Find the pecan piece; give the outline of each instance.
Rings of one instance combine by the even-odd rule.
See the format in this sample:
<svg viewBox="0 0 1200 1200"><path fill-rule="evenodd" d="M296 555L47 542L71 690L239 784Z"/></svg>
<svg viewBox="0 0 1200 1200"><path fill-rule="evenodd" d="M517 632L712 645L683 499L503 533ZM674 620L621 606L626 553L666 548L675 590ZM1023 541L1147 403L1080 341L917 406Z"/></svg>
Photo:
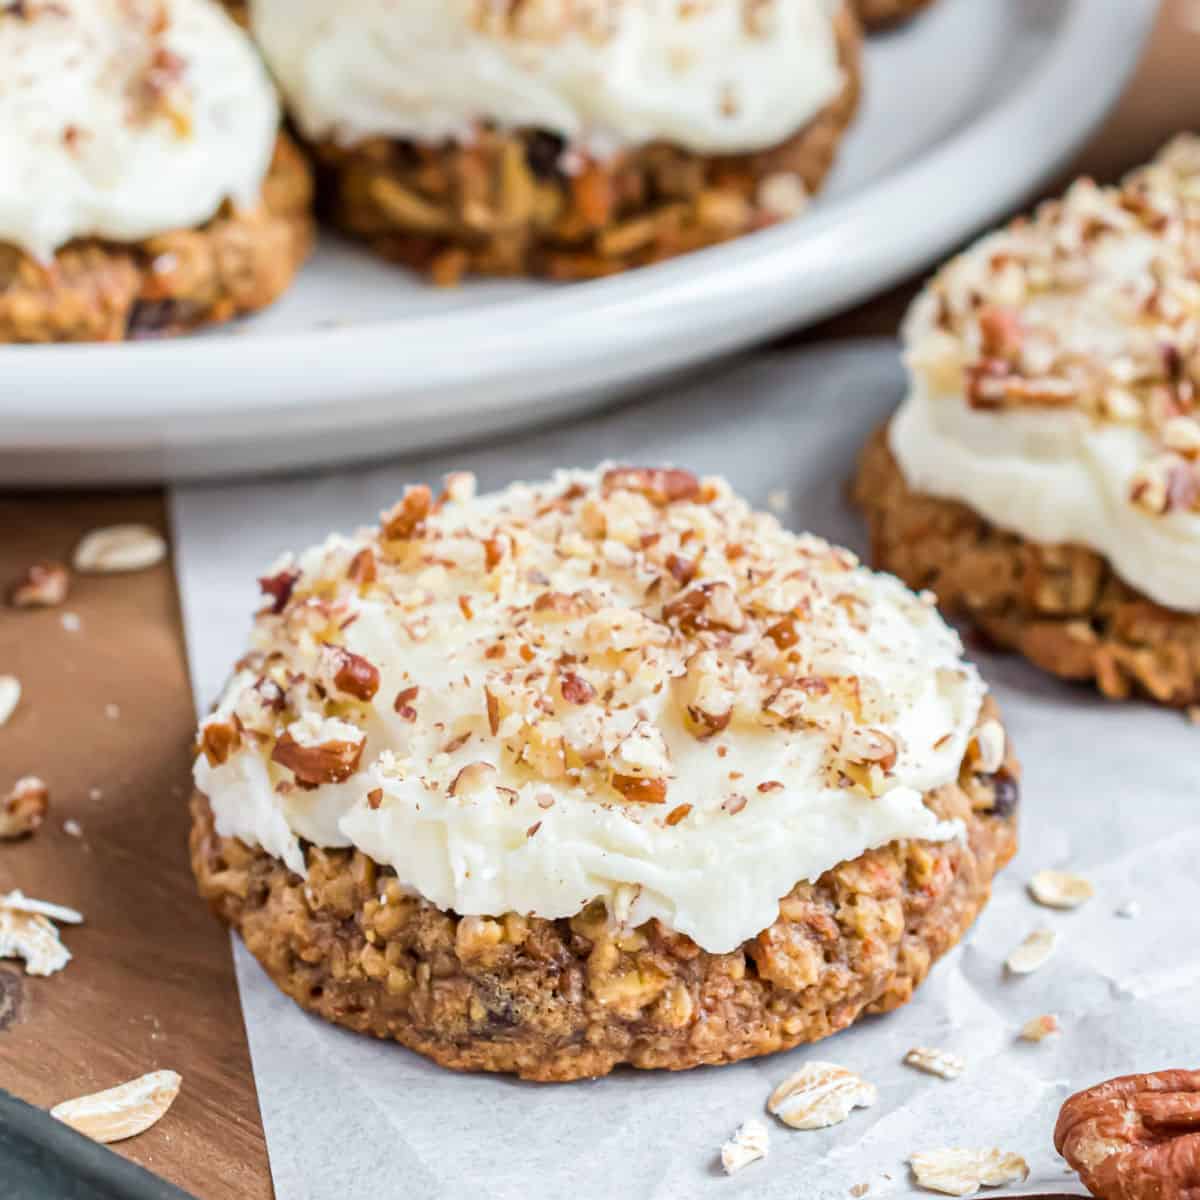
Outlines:
<svg viewBox="0 0 1200 1200"><path fill-rule="evenodd" d="M344 782L358 769L366 739L354 742L334 740L314 745L306 745L297 741L288 730L279 739L271 755L272 761L291 770L301 784L313 787L324 784Z"/></svg>
<svg viewBox="0 0 1200 1200"><path fill-rule="evenodd" d="M338 691L364 701L371 701L380 687L380 672L369 660L342 647L328 647L327 651L329 655L332 681Z"/></svg>
<svg viewBox="0 0 1200 1200"><path fill-rule="evenodd" d="M433 507L433 493L426 485L407 487L400 501L381 515L383 536L389 540L409 540L419 536L423 531L425 520Z"/></svg>
<svg viewBox="0 0 1200 1200"><path fill-rule="evenodd" d="M36 776L24 776L17 781L7 796L0 800L0 840L17 839L31 835L42 825L49 805L49 792L46 783Z"/></svg>
<svg viewBox="0 0 1200 1200"><path fill-rule="evenodd" d="M1084 1185L1101 1200L1187 1200L1200 1190L1200 1071L1179 1069L1116 1078L1094 1086L1069 1098L1062 1107L1053 1136L1056 1149L1079 1174Z"/></svg>
<svg viewBox="0 0 1200 1200"><path fill-rule="evenodd" d="M665 803L667 792L667 780L662 778L648 778L619 774L613 774L611 784L623 797L626 801L632 803L661 804Z"/></svg>
<svg viewBox="0 0 1200 1200"><path fill-rule="evenodd" d="M231 722L217 721L206 722L201 729L199 748L211 766L218 766L226 762L240 744L242 732L240 722L235 714Z"/></svg>
<svg viewBox="0 0 1200 1200"><path fill-rule="evenodd" d="M680 469L620 467L607 470L602 478L602 487L605 493L621 490L638 492L659 508L674 502L697 499L701 491L700 482L691 472Z"/></svg>
<svg viewBox="0 0 1200 1200"><path fill-rule="evenodd" d="M686 634L717 630L737 632L745 627L745 617L738 603L733 589L728 583L717 581L698 585L680 594L662 608L664 620L676 625L680 631Z"/></svg>
<svg viewBox="0 0 1200 1200"><path fill-rule="evenodd" d="M1014 309L994 304L986 304L979 309L977 313L983 353L986 357L1013 361L1020 355L1023 339L1023 332L1019 313Z"/></svg>
<svg viewBox="0 0 1200 1200"><path fill-rule="evenodd" d="M349 565L347 575L349 580L361 586L373 583L377 577L377 563L373 550L369 547L364 547L355 554Z"/></svg>
<svg viewBox="0 0 1200 1200"><path fill-rule="evenodd" d="M69 585L69 571L63 563L43 559L30 565L19 579L11 586L8 597L11 607L18 608L53 607L65 602Z"/></svg>
<svg viewBox="0 0 1200 1200"><path fill-rule="evenodd" d="M287 606L300 575L299 569L289 568L280 571L273 575L260 577L257 582L263 595L270 597L272 601L269 611L274 614L281 614Z"/></svg>
<svg viewBox="0 0 1200 1200"><path fill-rule="evenodd" d="M596 690L592 685L580 676L572 672L567 671L560 676L560 689L564 700L568 703L579 706L590 702L596 697Z"/></svg>

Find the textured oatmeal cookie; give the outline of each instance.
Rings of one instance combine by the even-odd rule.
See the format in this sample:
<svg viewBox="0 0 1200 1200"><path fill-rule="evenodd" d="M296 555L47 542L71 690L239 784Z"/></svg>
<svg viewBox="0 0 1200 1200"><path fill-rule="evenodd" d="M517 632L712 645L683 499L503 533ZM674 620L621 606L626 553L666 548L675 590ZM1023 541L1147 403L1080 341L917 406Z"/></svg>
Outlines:
<svg viewBox="0 0 1200 1200"><path fill-rule="evenodd" d="M874 562L916 588L933 589L945 610L968 618L996 645L1019 652L1040 668L1067 679L1091 681L1107 696L1118 700L1140 693L1167 705L1186 706L1200 702L1200 616L1171 610L1157 604L1115 575L1103 557L1079 545L1040 545L996 526L963 504L914 492L906 483L881 428L864 449L854 486L854 498L868 520Z"/></svg>
<svg viewBox="0 0 1200 1200"><path fill-rule="evenodd" d="M719 243L794 216L818 188L832 165L840 139L856 111L860 89L860 33L854 13L846 6L835 16L839 56L845 81L840 93L788 140L767 150L744 154L704 155L661 141L598 160L568 149L560 137L534 128L509 132L483 127L469 144L428 145L377 138L346 147L331 139L314 148L333 222L385 257L429 274L437 283L452 284L468 273L507 276L534 275L566 280L604 276Z"/></svg>
<svg viewBox="0 0 1200 1200"><path fill-rule="evenodd" d="M737 496L725 481L676 468L604 466L477 497L470 476L449 475L442 495L416 485L372 527L328 539L269 568L246 653L198 734L192 857L201 892L290 996L328 1019L414 1048L451 1067L508 1071L547 1081L602 1074L621 1063L674 1069L736 1060L814 1040L907 1000L934 960L963 935L1015 847L1016 765L984 682L931 602L818 538L793 533Z"/></svg>
<svg viewBox="0 0 1200 1200"><path fill-rule="evenodd" d="M775 923L728 954L712 954L654 920L627 932L614 931L601 902L574 917L552 921L509 913L492 918L456 916L405 892L391 872L357 850L306 849L307 882L267 853L216 833L208 801L198 792L192 802L191 862L202 894L218 917L234 928L277 985L304 1008L354 1030L401 1043L452 1069L508 1072L546 1083L603 1075L624 1062L640 1068L682 1069L767 1054L830 1036L865 1014L888 1012L908 1002L936 960L960 940L988 899L993 877L1015 853L1018 768L1010 753L992 775L967 765L957 781L925 798L939 817L964 821L964 841L894 843L837 866L812 883L800 883L781 902Z"/></svg>
<svg viewBox="0 0 1200 1200"><path fill-rule="evenodd" d="M301 153L285 135L280 136L258 207L242 210L228 204L203 227L173 231L128 245L93 239L71 241L45 266L14 247L0 243L0 343L112 341L184 332L264 308L286 291L310 250L314 233L311 172Z"/></svg>

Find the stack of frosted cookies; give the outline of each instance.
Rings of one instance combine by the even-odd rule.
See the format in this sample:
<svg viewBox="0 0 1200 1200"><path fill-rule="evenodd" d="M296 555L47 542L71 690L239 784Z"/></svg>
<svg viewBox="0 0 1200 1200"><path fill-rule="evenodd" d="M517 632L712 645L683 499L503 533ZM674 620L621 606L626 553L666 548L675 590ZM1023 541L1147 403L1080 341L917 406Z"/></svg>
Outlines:
<svg viewBox="0 0 1200 1200"><path fill-rule="evenodd" d="M449 477L442 495L414 487L371 528L329 540L268 570L249 648L198 736L191 857L201 892L291 998L329 1020L412 1048L451 1068L503 1071L547 1082L605 1074L621 1063L670 1069L728 1062L813 1041L908 1000L935 960L963 936L1015 848L1017 768L987 689L929 598L859 565L851 554L753 511L721 482L674 469L577 470L480 498L469 475Z"/></svg>
<svg viewBox="0 0 1200 1200"><path fill-rule="evenodd" d="M857 103L860 34L849 0L773 0L695 5L663 3L565 5L538 0L501 4L413 0L401 5L371 0L248 0L249 22L299 128L315 150L335 223L388 257L452 283L465 272L579 278L601 276L717 243L795 215L823 180Z"/></svg>
<svg viewBox="0 0 1200 1200"><path fill-rule="evenodd" d="M916 588L933 588L946 608L969 618L1001 646L1016 648L1040 667L1068 679L1092 680L1110 698L1140 693L1164 704L1184 706L1200 703L1200 253L1200 139L1181 137L1117 187L1101 188L1085 179L1032 216L984 239L943 268L915 303L904 329L911 389L897 416L873 439L862 459L855 493L869 520L876 559Z"/></svg>
<svg viewBox="0 0 1200 1200"><path fill-rule="evenodd" d="M285 291L308 251L312 235L309 168L280 130L280 108L271 82L248 38L212 0L25 0L0 6L0 343L108 340L179 332L261 308Z"/></svg>

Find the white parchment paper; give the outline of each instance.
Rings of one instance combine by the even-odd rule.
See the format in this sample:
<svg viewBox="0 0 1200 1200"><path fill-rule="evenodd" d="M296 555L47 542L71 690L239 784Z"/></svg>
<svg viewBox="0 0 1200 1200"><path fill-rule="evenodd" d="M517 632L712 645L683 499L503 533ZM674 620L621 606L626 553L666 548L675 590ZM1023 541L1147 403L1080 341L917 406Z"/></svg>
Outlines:
<svg viewBox="0 0 1200 1200"><path fill-rule="evenodd" d="M345 1033L305 1015L276 990L238 944L238 975L278 1200L324 1200L351 1195L508 1200L719 1197L844 1198L852 1186L870 1182L873 1194L912 1192L905 1161L911 1152L948 1145L997 1146L1024 1154L1033 1171L1025 1191L1078 1191L1050 1143L1057 1108L1070 1091L1115 1074L1197 1064L1200 1037L1200 731L1175 713L1100 701L1090 691L1050 681L1017 659L979 654L1025 766L1021 854L999 880L993 900L963 945L942 960L909 1006L812 1047L739 1065L674 1074L621 1071L600 1081L550 1086L445 1072L402 1048ZM724 473L756 503L787 496L783 520L862 549L862 529L843 496L858 445L901 395L903 379L892 344L876 341L763 357L596 419L448 457L261 484L191 488L173 494L179 569L197 704L208 707L241 649L256 600L255 576L280 552L374 519L408 481L437 481L447 469L473 469L484 489L609 457ZM770 1088L809 1058L830 1060L859 1071L879 1086L879 1103L830 1131L794 1132L763 1113ZM1080 911L1056 912L1035 906L1024 889L1030 874L1043 867L1071 868L1092 878L1098 895ZM771 1128L771 1156L728 1179L716 1162L719 1146L746 1116L764 1116ZM1006 976L1002 962L1016 943L1038 925L1058 931L1059 950L1031 977ZM918 1044L953 1050L968 1060L966 1075L949 1083L901 1065L904 1052ZM1043 1012L1059 1015L1064 1033L1037 1045L1015 1040L1022 1023ZM1141 906L1134 920L1116 914L1129 900Z"/></svg>

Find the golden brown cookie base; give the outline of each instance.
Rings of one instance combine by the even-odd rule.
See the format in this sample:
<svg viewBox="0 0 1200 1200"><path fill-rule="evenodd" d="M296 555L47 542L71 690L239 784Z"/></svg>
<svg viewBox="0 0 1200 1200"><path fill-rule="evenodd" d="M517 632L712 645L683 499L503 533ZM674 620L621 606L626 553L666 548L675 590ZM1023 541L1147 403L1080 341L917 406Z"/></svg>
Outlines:
<svg viewBox="0 0 1200 1200"><path fill-rule="evenodd" d="M933 0L854 0L857 15L864 26L870 31L877 31L906 21L928 6Z"/></svg>
<svg viewBox="0 0 1200 1200"><path fill-rule="evenodd" d="M311 173L299 150L281 134L259 206L240 211L227 204L216 217L200 228L175 231L129 245L93 240L74 241L61 249L49 265L39 264L14 247L0 243L0 343L112 341L180 333L261 309L277 299L289 286L311 247L313 235Z"/></svg>
<svg viewBox="0 0 1200 1200"><path fill-rule="evenodd" d="M538 131L501 132L484 128L472 145L424 146L378 138L347 149L328 142L316 147L334 222L387 258L429 274L437 283L454 284L464 275L540 276L566 280L597 277L656 262L762 228L780 219L761 204L765 182L775 176L795 176L810 194L818 189L834 159L836 147L858 104L860 33L849 7L839 17L839 47L847 82L841 94L796 136L772 150L741 156L702 156L659 142L604 163L590 162L570 177L558 167L564 146L559 139Z"/></svg>
<svg viewBox="0 0 1200 1200"><path fill-rule="evenodd" d="M201 891L218 916L233 927L279 987L304 1008L353 1030L396 1041L454 1069L512 1072L542 1082L604 1075L623 1062L644 1068L683 1069L770 1053L829 1036L865 1013L887 1012L907 1002L936 959L960 940L989 896L992 877L1016 851L1017 766L1011 757L995 776L964 775L926 798L938 816L963 820L967 843L900 842L875 850L795 888L781 903L778 922L731 954L711 954L653 921L619 938L609 930L601 904L569 920L460 918L400 892L392 873L356 851L307 849L307 882L265 852L215 834L209 802L199 792L193 797L192 863Z"/></svg>
<svg viewBox="0 0 1200 1200"><path fill-rule="evenodd" d="M888 446L885 431L879 429L863 451L853 495L868 519L875 564L897 575L912 587L933 589L945 611L970 618L996 645L1016 650L1042 669L1069 680L1094 680L1104 695L1122 700L1138 692L1166 705L1185 706L1200 702L1200 616L1162 608L1116 576L1104 558L1080 546L1043 546L996 527L962 504L910 491Z"/></svg>

